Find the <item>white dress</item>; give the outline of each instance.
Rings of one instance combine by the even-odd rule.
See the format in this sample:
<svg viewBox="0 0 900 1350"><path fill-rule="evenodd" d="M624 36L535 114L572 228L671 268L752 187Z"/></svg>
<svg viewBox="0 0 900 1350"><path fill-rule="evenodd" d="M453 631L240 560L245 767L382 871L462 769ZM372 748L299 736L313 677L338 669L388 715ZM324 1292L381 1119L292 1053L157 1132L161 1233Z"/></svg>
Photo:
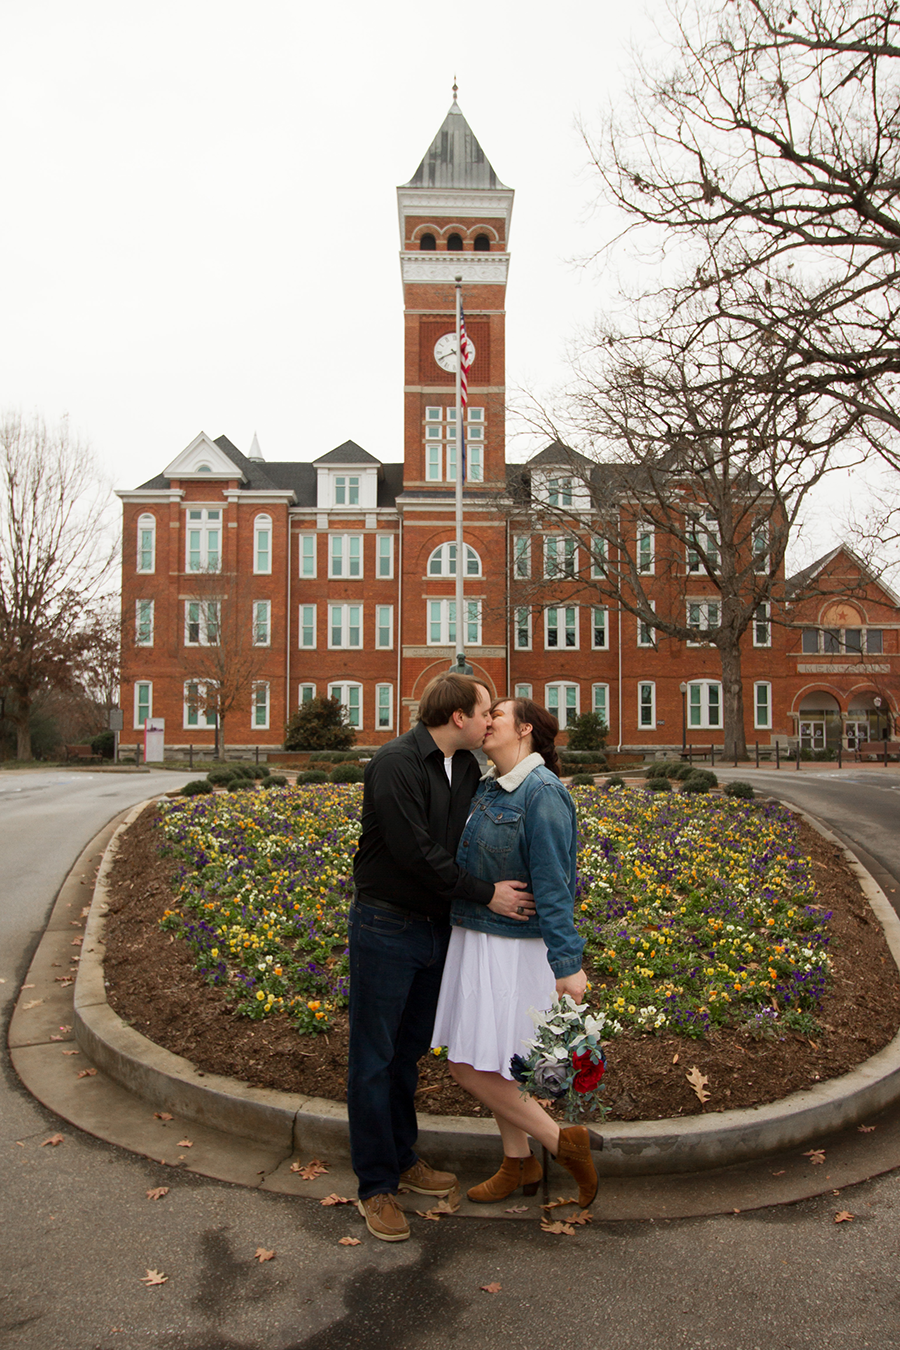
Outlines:
<svg viewBox="0 0 900 1350"><path fill-rule="evenodd" d="M513 1054L526 1054L525 1042L534 1035L534 1026L528 1009L549 1010L556 990L556 982L547 958L547 948L542 938L509 938L454 926L452 930L436 1014L432 1046L447 1046L449 1060L469 1064L480 1070L497 1072L512 1081L509 1062Z"/></svg>

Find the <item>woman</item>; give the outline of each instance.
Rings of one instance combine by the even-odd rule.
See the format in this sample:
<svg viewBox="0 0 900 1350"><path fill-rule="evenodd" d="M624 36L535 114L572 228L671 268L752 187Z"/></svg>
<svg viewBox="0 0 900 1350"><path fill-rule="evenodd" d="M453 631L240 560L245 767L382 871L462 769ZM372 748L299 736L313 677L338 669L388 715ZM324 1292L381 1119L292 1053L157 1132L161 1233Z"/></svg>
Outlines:
<svg viewBox="0 0 900 1350"><path fill-rule="evenodd" d="M483 748L494 764L479 785L456 857L462 868L486 880L523 880L534 894L537 914L525 922L506 918L475 902L455 901L451 911L452 932L433 1034L433 1045L447 1045L450 1072L456 1081L492 1111L500 1131L505 1157L496 1175L467 1191L470 1201L500 1201L520 1187L533 1195L542 1176L541 1163L530 1153L528 1137L536 1138L578 1182L580 1205L590 1205L597 1191L597 1175L590 1156L591 1138L584 1126L559 1127L533 1098L523 1095L510 1073L509 1060L534 1033L529 1008L547 1009L555 991L581 1002L587 983L582 966L582 945L573 921L577 839L575 811L568 791L561 785L556 747L557 719L529 698L496 701Z"/></svg>

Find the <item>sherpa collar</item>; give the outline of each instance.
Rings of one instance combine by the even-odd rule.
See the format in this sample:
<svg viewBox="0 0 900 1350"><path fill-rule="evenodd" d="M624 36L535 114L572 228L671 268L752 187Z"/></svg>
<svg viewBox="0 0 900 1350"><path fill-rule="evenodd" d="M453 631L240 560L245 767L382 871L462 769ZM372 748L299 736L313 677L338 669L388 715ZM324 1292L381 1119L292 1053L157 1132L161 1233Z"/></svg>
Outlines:
<svg viewBox="0 0 900 1350"><path fill-rule="evenodd" d="M532 771L544 763L543 756L536 752L532 752L505 775L497 776L496 766L492 765L483 776L482 781L491 780L507 792L511 792L518 788Z"/></svg>

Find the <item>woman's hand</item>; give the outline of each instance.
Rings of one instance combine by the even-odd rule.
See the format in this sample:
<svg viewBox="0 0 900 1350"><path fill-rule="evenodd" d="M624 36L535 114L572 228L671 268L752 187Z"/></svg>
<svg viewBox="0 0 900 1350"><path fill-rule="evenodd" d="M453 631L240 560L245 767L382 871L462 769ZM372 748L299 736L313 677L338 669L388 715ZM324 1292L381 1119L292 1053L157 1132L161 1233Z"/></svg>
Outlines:
<svg viewBox="0 0 900 1350"><path fill-rule="evenodd" d="M577 1003L582 1003L588 981L585 973L582 968L577 973L556 980L556 991L559 998L568 993Z"/></svg>

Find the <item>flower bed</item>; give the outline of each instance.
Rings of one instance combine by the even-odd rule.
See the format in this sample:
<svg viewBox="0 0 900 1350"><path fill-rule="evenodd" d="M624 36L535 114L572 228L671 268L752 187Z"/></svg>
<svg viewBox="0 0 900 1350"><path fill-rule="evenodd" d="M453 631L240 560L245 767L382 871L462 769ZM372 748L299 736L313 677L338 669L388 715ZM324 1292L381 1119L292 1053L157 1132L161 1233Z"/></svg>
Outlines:
<svg viewBox="0 0 900 1350"><path fill-rule="evenodd" d="M639 790L574 790L582 834L576 918L586 942L586 963L594 981L590 1002L607 1013L609 1031L672 1032L701 1038L711 1025L738 1025L765 1036L781 1025L810 1032L829 979L827 912L817 904L810 861L797 850L795 822L783 807L720 798L654 794ZM169 802L161 813L167 845L179 861L178 893L162 924L192 944L198 968L210 983L223 986L237 1013L257 1018L284 1011L302 1031L327 1030L334 1012L347 1003L347 916L351 895L352 858L358 837L361 788L350 785L287 789Z"/></svg>

